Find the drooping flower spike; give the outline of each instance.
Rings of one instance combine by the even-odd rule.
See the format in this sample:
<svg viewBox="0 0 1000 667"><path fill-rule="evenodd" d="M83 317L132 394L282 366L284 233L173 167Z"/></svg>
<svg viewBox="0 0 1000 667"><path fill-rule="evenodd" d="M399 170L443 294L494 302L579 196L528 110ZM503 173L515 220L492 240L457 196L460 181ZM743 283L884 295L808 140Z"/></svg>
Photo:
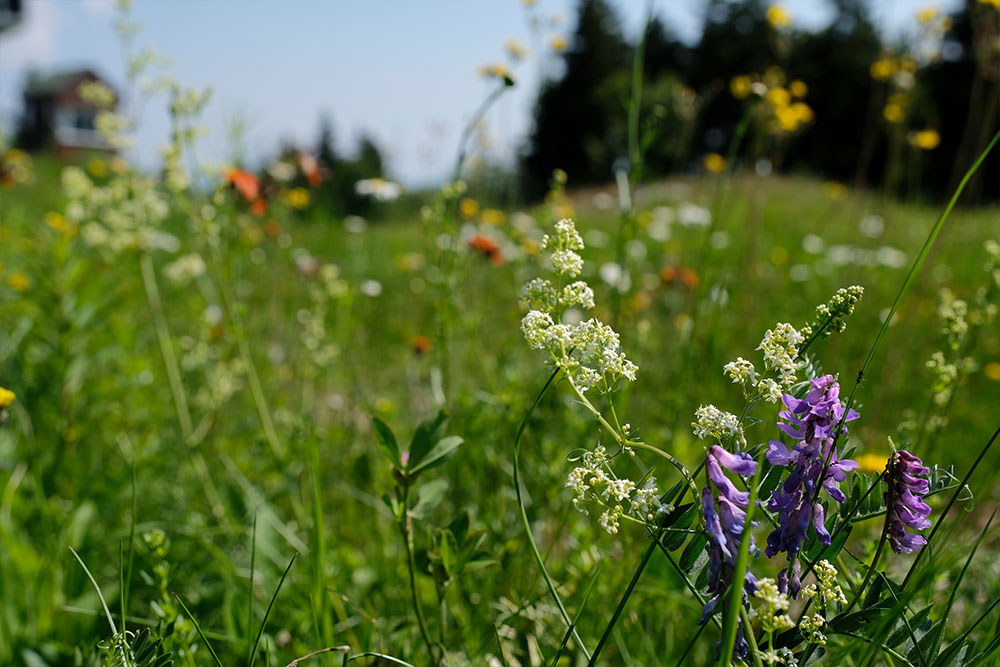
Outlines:
<svg viewBox="0 0 1000 667"><path fill-rule="evenodd" d="M923 497L929 490L929 481L921 477L929 474L929 468L923 465L921 459L904 450L900 450L891 456L887 464L886 473L887 488L884 495L887 511L887 533L890 546L896 553L911 553L918 550L928 542L924 537L906 531L907 527L916 530L923 530L931 526L931 522L928 518L931 508L924 502Z"/></svg>
<svg viewBox="0 0 1000 667"><path fill-rule="evenodd" d="M706 622L725 595L734 574L736 559L742 539L750 493L738 491L723 470L743 476L751 476L755 473L757 464L748 453L734 454L714 444L706 453L706 471L710 483L702 491L702 501L709 555L708 584L712 596L704 606L700 624ZM743 589L744 602L755 592L757 580L748 568L744 576ZM733 655L742 659L748 651L748 645L740 627ZM759 552L750 536L749 552L756 556Z"/></svg>
<svg viewBox="0 0 1000 667"><path fill-rule="evenodd" d="M768 558L784 551L793 565L791 576L784 572L778 579L783 593L788 589L795 598L801 586L796 556L807 537L810 524L821 543L829 545L832 538L824 527L825 517L824 509L818 500L817 488L819 484L834 501L843 502L845 497L838 484L846 479L846 472L858 466L853 460L840 460L833 443L839 423L856 420L860 415L854 410L846 411L839 398L839 385L831 374L811 381L812 389L802 400L785 393L783 401L787 409L778 414L786 423L778 423L779 429L800 442L789 450L780 441L770 440L767 457L770 464L792 467L783 485L773 491L767 506L770 511L779 513L779 525L769 534L765 552Z"/></svg>

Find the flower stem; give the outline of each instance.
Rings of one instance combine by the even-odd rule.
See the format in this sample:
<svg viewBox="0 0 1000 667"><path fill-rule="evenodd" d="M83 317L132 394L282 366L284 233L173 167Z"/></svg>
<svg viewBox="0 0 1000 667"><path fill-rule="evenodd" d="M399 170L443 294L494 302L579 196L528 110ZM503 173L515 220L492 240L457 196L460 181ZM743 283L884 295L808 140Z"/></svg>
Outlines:
<svg viewBox="0 0 1000 667"><path fill-rule="evenodd" d="M844 609L839 615L846 615L856 605L870 581L876 570L876 567L884 549L888 535L888 524L889 520L888 515L875 554L864 579L860 585L856 590L850 601Z"/></svg>
<svg viewBox="0 0 1000 667"><path fill-rule="evenodd" d="M513 480L519 509L529 545L551 596L555 602L566 625L571 630L573 639L589 661L591 655L580 638L573 622L570 618L546 569L532 532L531 527L524 504L520 486L520 479L518 458L521 438L529 420L541 399L553 382L561 369L556 367L525 413L514 440L513 455Z"/></svg>
<svg viewBox="0 0 1000 667"><path fill-rule="evenodd" d="M420 631L428 650L432 663L439 662L435 657L434 645L430 637L418 595L416 583L416 568L413 541L409 515L408 500L409 488L404 485L402 495L402 511L398 520L401 533L407 552L407 562L412 599Z"/></svg>

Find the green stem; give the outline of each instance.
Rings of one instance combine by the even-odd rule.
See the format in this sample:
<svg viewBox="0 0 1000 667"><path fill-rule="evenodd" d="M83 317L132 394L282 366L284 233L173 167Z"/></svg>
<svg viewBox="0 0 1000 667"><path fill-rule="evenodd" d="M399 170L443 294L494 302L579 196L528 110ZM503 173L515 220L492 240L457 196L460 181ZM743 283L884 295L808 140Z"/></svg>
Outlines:
<svg viewBox="0 0 1000 667"><path fill-rule="evenodd" d="M839 615L846 615L857 603L867 587L872 577L876 571L876 567L884 549L888 535L888 519L882 531L882 534L875 553L866 575L860 586L856 590L850 601L844 609Z"/></svg>
<svg viewBox="0 0 1000 667"><path fill-rule="evenodd" d="M632 593L640 577L657 547L658 536L654 534L654 538L650 543L643 557L635 571L598 644L588 663L588 667L595 665L599 656L611 635L617 621Z"/></svg>
<svg viewBox="0 0 1000 667"><path fill-rule="evenodd" d="M407 564L413 605L422 637L427 647L432 663L440 662L435 657L434 646L427 628L426 622L419 599L416 582L416 569L414 549L410 523L408 503L409 487L404 485L402 495L402 504L401 515L398 520L401 533L407 552Z"/></svg>
<svg viewBox="0 0 1000 667"><path fill-rule="evenodd" d="M723 626L721 654L722 667L730 667L736 639L737 625L740 610L743 606L742 599L744 588L743 583L749 560L749 550L752 528L752 520L756 505L763 460L766 452L766 448L761 448L751 487L749 501L746 512L739 549L729 589L729 603L725 610L725 620ZM745 634L751 633L753 628L747 628Z"/></svg>
<svg viewBox="0 0 1000 667"><path fill-rule="evenodd" d="M168 382L171 392L182 434L185 441L189 441L193 430L191 417L185 392L181 379L179 367L162 307L162 302L157 285L151 254L144 252L140 258L141 271L148 304L153 316L153 322L168 378Z"/></svg>
<svg viewBox="0 0 1000 667"><path fill-rule="evenodd" d="M531 550L551 596L555 602L566 625L571 629L574 640L589 661L591 655L580 638L573 622L570 618L546 569L533 535L521 492L519 466L518 459L521 439L529 420L543 396L556 378L560 370L556 367L526 412L515 436L513 450L513 480L519 509L525 531Z"/></svg>
<svg viewBox="0 0 1000 667"><path fill-rule="evenodd" d="M745 628L745 635L750 646L750 653L754 661L755 667L764 667L759 652L759 648L754 634L750 617L745 607L741 603L739 612ZM769 637L769 648L771 641Z"/></svg>

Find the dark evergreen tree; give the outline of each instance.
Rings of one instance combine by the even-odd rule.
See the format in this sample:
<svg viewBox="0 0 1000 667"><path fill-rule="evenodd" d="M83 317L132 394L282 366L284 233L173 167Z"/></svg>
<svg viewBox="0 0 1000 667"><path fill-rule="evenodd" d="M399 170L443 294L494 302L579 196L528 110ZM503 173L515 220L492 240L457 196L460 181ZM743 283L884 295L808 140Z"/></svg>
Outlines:
<svg viewBox="0 0 1000 667"><path fill-rule="evenodd" d="M544 192L552 171L557 168L565 169L572 184L604 182L610 179L613 162L625 149L629 69L632 51L622 35L619 22L606 0L580 0L575 29L569 48L563 56L563 73L559 78L544 82L536 105L534 126L522 165L523 191L528 198L535 198Z"/></svg>

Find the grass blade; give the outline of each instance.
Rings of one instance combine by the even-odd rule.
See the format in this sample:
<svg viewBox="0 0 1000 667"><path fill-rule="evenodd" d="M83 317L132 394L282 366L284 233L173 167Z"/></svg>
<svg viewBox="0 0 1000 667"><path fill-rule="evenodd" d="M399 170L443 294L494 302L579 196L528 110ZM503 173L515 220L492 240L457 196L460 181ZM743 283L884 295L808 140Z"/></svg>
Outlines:
<svg viewBox="0 0 1000 667"><path fill-rule="evenodd" d="M282 586L298 554L295 554L291 559L282 576L268 605L254 644L252 648L249 663L249 667L254 667L256 649L259 644L273 605Z"/></svg>
<svg viewBox="0 0 1000 667"><path fill-rule="evenodd" d="M190 611L180 596L175 593L171 593L195 626L197 632L208 649L215 663L219 667L224 667L224 666L208 639L194 615Z"/></svg>
<svg viewBox="0 0 1000 667"><path fill-rule="evenodd" d="M98 595L113 635L118 635L118 631L112 617L111 613L100 588L97 582L84 562L77 552L71 547L68 548L81 566L93 585Z"/></svg>

